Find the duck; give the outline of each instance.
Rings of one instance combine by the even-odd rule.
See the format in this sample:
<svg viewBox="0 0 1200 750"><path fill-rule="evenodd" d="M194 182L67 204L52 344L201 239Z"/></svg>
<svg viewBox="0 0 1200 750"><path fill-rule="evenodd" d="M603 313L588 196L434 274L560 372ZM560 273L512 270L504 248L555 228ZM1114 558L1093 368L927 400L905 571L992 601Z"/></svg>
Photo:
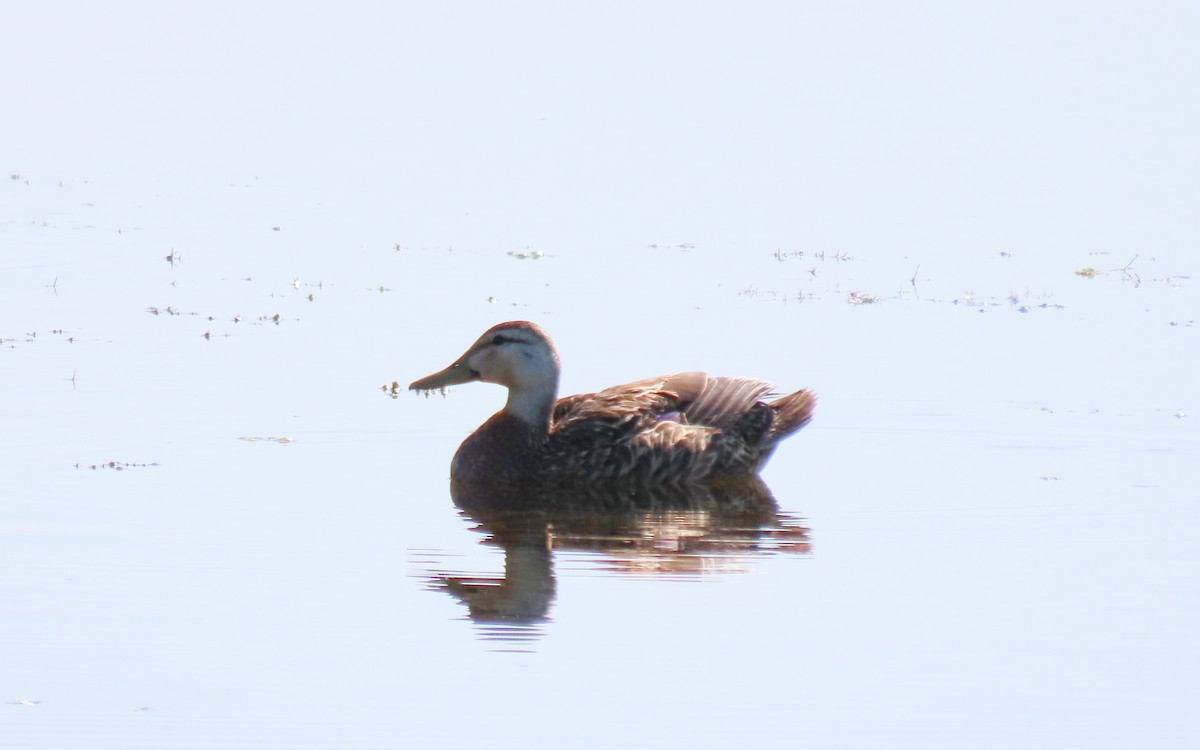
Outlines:
<svg viewBox="0 0 1200 750"><path fill-rule="evenodd" d="M509 321L491 327L447 368L412 382L408 390L427 393L470 382L494 383L508 388L507 403L462 443L451 461L452 483L572 482L587 483L631 482L682 485L708 482L722 478L753 477L762 469L780 442L798 431L811 421L816 398L807 388L777 397L768 381L742 376L711 376L696 370L663 375L587 393L559 398L560 360L550 336L538 325L528 321Z"/></svg>

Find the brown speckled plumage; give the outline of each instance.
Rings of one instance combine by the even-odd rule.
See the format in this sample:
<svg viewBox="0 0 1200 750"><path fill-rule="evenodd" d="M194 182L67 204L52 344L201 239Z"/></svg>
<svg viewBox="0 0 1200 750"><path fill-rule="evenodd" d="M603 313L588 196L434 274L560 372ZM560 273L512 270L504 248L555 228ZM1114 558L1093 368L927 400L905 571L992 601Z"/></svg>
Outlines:
<svg viewBox="0 0 1200 750"><path fill-rule="evenodd" d="M711 377L697 371L673 374L555 400L558 377L558 360L549 337L535 324L518 321L494 326L448 369L412 383L410 389L425 390L476 380L505 384L510 390L509 403L462 443L451 464L452 479L462 482L487 482L508 480L697 482L724 476L752 475L759 471L780 441L803 427L811 418L815 397L805 389L767 402L772 387L762 380L743 377Z"/></svg>

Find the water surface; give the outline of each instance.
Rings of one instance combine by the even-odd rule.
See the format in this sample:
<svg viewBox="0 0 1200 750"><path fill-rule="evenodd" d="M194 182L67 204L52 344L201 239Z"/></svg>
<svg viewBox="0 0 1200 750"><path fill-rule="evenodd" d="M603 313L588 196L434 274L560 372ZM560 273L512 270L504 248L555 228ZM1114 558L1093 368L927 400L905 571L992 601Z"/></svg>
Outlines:
<svg viewBox="0 0 1200 750"><path fill-rule="evenodd" d="M0 732L11 747L468 747L625 746L998 747L1194 746L1200 464L1197 460L1197 104L1179 93L1197 75L1196 16L1188 7L1047 9L1036 4L914 13L879 4L830 9L763 5L730 14L648 7L569 12L557 6L343 9L325 18L252 8L170 14L131 2L96 10L21 9L0 61L27 74L4 79L0 199L0 383L6 396L0 444ZM501 517L453 505L446 474L456 445L503 401L498 387L471 384L431 398L383 392L445 365L492 323L516 318L538 321L556 338L568 394L678 369L752 375L820 395L815 421L780 448L743 513L673 499L612 513L536 512Z"/></svg>

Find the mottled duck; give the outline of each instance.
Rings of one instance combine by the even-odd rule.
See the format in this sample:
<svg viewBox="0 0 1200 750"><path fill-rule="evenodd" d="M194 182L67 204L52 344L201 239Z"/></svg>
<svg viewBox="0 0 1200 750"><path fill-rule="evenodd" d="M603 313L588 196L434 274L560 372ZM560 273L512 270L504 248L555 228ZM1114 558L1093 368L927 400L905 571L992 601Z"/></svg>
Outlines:
<svg viewBox="0 0 1200 750"><path fill-rule="evenodd" d="M745 377L713 377L701 372L680 372L612 387L598 392L557 398L560 364L552 341L537 324L514 320L491 327L448 368L411 383L410 390L427 391L479 380L508 387L508 403L463 442L451 462L451 479L457 482L597 482L624 481L683 484L752 476L761 469L780 441L801 429L811 418L816 396L804 389L769 401L772 386L763 380Z"/></svg>

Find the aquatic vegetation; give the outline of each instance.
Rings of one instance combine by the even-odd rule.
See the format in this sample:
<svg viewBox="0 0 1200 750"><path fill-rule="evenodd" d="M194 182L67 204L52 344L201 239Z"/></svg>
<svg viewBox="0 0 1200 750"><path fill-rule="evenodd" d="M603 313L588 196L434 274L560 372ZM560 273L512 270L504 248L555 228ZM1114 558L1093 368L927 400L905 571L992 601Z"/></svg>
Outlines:
<svg viewBox="0 0 1200 750"><path fill-rule="evenodd" d="M394 399L398 398L400 393L404 392L404 390L397 381L393 381L390 386L386 385L380 386L385 394ZM436 392L445 398L447 391L445 387L439 388L421 389L417 392L427 398Z"/></svg>
<svg viewBox="0 0 1200 750"><path fill-rule="evenodd" d="M547 256L545 254L542 250L533 250L529 251L510 251L506 254L511 257L524 260L525 259L539 260Z"/></svg>

